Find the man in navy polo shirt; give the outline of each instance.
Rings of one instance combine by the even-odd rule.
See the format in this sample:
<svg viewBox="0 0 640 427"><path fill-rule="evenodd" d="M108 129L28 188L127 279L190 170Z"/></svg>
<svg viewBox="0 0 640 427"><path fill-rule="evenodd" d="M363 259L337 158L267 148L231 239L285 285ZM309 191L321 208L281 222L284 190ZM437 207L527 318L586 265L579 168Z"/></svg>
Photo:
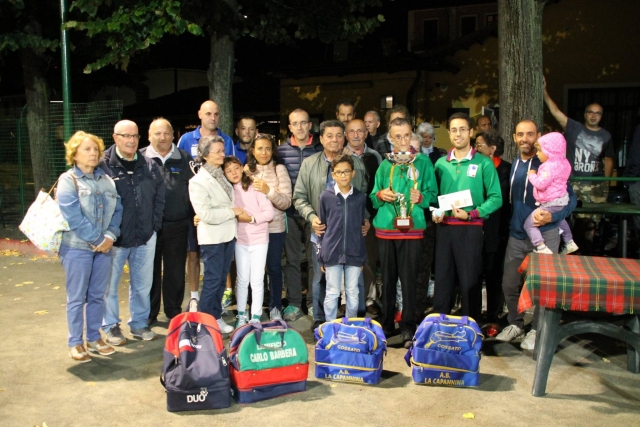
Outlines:
<svg viewBox="0 0 640 427"><path fill-rule="evenodd" d="M243 116L237 121L236 126L235 133L238 139L234 146L234 150L232 155L236 157L241 161L242 165L246 165L247 156L247 152L257 133L257 127L255 119L247 116Z"/></svg>
<svg viewBox="0 0 640 427"><path fill-rule="evenodd" d="M219 136L224 140L225 152L226 156L232 155L234 150L234 145L232 139L218 128L218 124L220 119L220 111L218 105L209 99L202 104L198 113L201 123L194 131L186 133L181 137L178 144L178 148L186 151L195 159L197 156L197 149L200 138L204 136ZM191 293L191 298L199 299L198 294L200 270L199 247L197 243L197 239L196 228L191 220L189 227L188 252L188 260L187 267L189 286Z"/></svg>

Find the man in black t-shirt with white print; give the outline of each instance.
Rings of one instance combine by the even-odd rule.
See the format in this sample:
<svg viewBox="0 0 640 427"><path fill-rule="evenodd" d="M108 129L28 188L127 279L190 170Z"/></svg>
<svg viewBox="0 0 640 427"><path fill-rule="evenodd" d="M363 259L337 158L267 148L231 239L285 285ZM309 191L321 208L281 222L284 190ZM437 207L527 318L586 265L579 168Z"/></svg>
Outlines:
<svg viewBox="0 0 640 427"><path fill-rule="evenodd" d="M548 94L545 80L544 85L544 101L553 116L563 128L567 143L566 156L573 168L572 176L603 176L608 177L612 176L613 168L614 145L609 132L599 126L603 113L603 108L599 103L593 103L586 106L584 116L584 123L580 123L566 116L557 106ZM607 201L609 181L577 181L572 184L578 199L584 202L603 203ZM596 221L600 221L601 215L583 215L577 215L577 220L575 224L577 240L583 254L589 254L595 233Z"/></svg>

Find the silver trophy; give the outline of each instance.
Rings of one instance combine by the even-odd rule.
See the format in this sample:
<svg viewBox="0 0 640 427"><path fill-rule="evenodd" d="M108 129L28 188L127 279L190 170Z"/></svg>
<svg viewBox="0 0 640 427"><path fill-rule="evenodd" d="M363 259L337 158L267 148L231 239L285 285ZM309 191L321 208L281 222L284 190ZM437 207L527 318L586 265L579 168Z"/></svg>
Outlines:
<svg viewBox="0 0 640 427"><path fill-rule="evenodd" d="M407 204L404 193L395 193L396 197L396 200L399 207L399 217L402 218L407 218Z"/></svg>
<svg viewBox="0 0 640 427"><path fill-rule="evenodd" d="M407 206L407 201L404 194L395 192L396 200L394 203L396 211L397 216L394 221L394 227L402 231L407 231L413 227L413 221L408 211Z"/></svg>

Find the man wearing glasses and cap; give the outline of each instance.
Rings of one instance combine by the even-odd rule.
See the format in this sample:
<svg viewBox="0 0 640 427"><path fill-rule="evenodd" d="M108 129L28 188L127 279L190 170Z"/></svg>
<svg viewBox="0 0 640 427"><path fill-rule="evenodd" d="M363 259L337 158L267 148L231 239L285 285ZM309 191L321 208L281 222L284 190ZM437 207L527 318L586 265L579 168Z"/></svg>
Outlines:
<svg viewBox="0 0 640 427"><path fill-rule="evenodd" d="M572 176L589 177L603 176L608 177L612 176L614 163L612 158L615 154L614 145L609 132L599 126L603 113L603 107L597 103L591 103L585 108L584 123L580 123L566 116L557 106L548 94L545 80L544 82L544 100L551 113L564 130L564 135L567 143L566 148L566 156L573 168ZM576 181L572 185L578 199L584 202L603 203L607 201L609 181ZM574 234L583 254L589 254L593 241L596 225L596 221L600 221L601 215L582 214L577 216L575 224L576 230Z"/></svg>

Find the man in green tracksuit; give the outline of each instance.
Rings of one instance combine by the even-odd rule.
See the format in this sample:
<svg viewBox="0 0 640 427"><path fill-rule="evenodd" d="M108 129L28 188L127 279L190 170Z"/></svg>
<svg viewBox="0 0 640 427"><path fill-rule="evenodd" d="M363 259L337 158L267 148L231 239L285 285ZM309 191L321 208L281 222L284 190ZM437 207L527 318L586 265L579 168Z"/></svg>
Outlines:
<svg viewBox="0 0 640 427"><path fill-rule="evenodd" d="M438 224L436 233L436 264L434 298L434 311L447 314L450 312L454 288L457 276L461 290L462 298L462 314L479 320L481 305L481 294L479 280L482 270L483 220L502 206L502 198L498 175L491 159L478 153L470 145L470 139L473 135L469 116L463 113L454 113L449 120L449 135L453 148L446 157L442 157L435 163L435 173L440 196L464 190L470 190L472 205L461 208L445 206L439 207L445 212L434 212L433 221Z"/></svg>
<svg viewBox="0 0 640 427"><path fill-rule="evenodd" d="M437 190L432 164L428 157L421 154L416 156L410 145L412 132L410 122L403 118L396 118L390 122L389 137L393 141L392 152L395 157L383 160L376 173L375 184L370 196L374 208L378 211L373 223L378 241L378 251L382 274L383 290L383 328L387 336L394 333L394 319L396 295L396 285L399 277L401 282L403 301L402 319L400 326L403 342L408 348L413 337L416 326L416 296L417 278L420 268L424 230L427 226L423 210L435 201ZM403 205L410 220L405 227L396 222ZM403 204L398 200L399 194L404 200Z"/></svg>

